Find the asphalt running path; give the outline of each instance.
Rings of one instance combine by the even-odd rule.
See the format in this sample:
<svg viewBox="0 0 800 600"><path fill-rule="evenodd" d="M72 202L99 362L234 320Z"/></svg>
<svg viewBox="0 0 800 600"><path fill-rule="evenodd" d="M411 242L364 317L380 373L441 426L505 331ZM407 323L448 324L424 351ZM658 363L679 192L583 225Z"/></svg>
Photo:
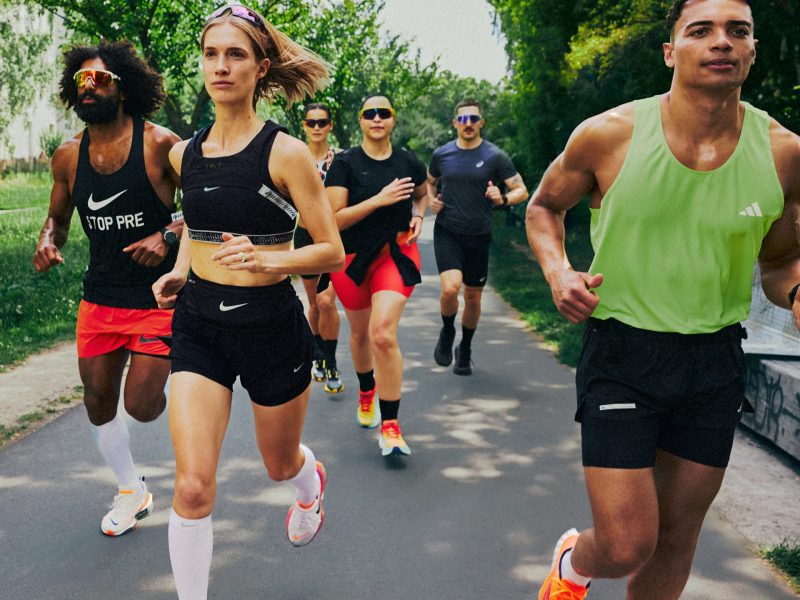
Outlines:
<svg viewBox="0 0 800 600"><path fill-rule="evenodd" d="M285 538L285 514L293 499L292 488L268 481L255 446L250 407L241 387L236 389L233 413L218 472L218 499L214 514L215 551L209 597L217 599L336 600L460 600L531 599L548 568L555 541L568 526L585 527L591 523L580 464L579 429L572 419L575 403L572 371L558 363L519 322L513 311L488 289L473 352L476 363L473 377L459 377L433 363L432 353L439 330L438 287L428 223L422 243L423 283L412 296L399 330L405 361L405 380L400 420L413 454L405 459L382 459L373 432L355 426L357 382L349 359L345 319L339 354L347 388L339 397L328 396L314 383L304 439L326 464L330 478L325 507L328 518L319 536L308 548L294 549ZM165 416L152 425L131 424L134 456L155 497L155 512L130 534L113 540L99 533L99 522L115 491L111 473L103 466L92 444L83 407L79 407L0 453L0 598L11 600L138 598L174 599L167 545L167 528L174 464ZM795 597L747 547L744 539L712 513L701 537L694 572L682 598L693 600L727 598L790 599ZM623 581L596 581L589 600L618 600L624 597Z"/></svg>

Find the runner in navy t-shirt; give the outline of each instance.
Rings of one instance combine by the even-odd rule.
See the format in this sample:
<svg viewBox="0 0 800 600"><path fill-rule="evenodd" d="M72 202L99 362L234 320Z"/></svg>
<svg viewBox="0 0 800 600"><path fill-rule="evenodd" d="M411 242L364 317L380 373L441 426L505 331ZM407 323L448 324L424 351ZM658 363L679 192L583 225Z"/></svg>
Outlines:
<svg viewBox="0 0 800 600"><path fill-rule="evenodd" d="M464 100L457 106L453 124L458 134L458 138L436 149L431 159L428 180L432 211L437 215L434 230L434 248L442 288L440 300L443 325L433 356L439 365L448 366L453 360L452 348L455 337L454 321L458 308L458 294L463 282L464 288L464 311L462 315L462 340L456 351L456 361L453 372L460 375L471 375L471 343L480 315L482 290L487 279L492 209L520 203L527 199L528 193L524 183L508 156L494 144L482 139L480 133L484 123L479 102L474 100ZM437 183L441 188L441 197L436 195ZM500 186L507 188L507 193L502 192Z"/></svg>

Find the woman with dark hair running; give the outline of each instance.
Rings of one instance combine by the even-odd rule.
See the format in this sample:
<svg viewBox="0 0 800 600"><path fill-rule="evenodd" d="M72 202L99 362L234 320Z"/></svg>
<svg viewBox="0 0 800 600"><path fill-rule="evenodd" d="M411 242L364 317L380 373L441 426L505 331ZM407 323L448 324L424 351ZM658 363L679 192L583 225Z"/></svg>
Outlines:
<svg viewBox="0 0 800 600"><path fill-rule="evenodd" d="M371 428L381 424L379 444L383 455L411 453L402 435L398 420L402 384L403 364L397 337L397 328L405 306L416 284L420 282L420 257L416 242L421 232L427 202L425 165L409 151L392 145L390 135L396 123L396 114L391 102L385 95L372 95L364 100L359 111L359 123L363 133L362 144L339 154L333 162L325 183L347 253L344 270L330 274L336 293L344 307L350 326L350 348L359 381L360 390L357 417L359 425Z"/></svg>
<svg viewBox="0 0 800 600"><path fill-rule="evenodd" d="M336 296L328 277L324 277L322 281L323 290L317 289L320 284L320 274L305 274L301 276L308 299L309 305L308 319L314 337L315 347L315 358L312 371L314 379L319 382L325 382L324 390L330 394L342 392L344 387L336 360L336 352L340 323L336 303ZM315 161L323 183L337 151L329 145L328 138L333 126L329 105L323 103L310 103L305 106L303 128L309 149ZM313 242L301 219L295 232L294 243L296 249L303 248Z"/></svg>
<svg viewBox="0 0 800 600"><path fill-rule="evenodd" d="M170 392L170 429L176 457L176 474L173 507L168 529L170 557L179 599L206 599L213 544L211 513L215 500L217 463L231 411L232 387L237 375L251 398L258 447L271 480L291 482L296 489L297 499L286 517L287 538L295 547L310 543L322 525L326 472L311 450L300 443L310 386L311 332L287 274L324 272L340 268L344 257L341 242L317 171L307 147L273 122L263 123L254 111L258 100L281 92L290 103L317 91L328 82L327 64L280 32L256 12L240 5L227 5L210 14L200 39L205 87L215 105L216 122L173 148L169 158L181 177L187 234L181 245L175 268L152 286L161 307L177 302L173 322L172 372ZM315 215L306 223L314 243L300 250L290 250L297 212Z"/></svg>

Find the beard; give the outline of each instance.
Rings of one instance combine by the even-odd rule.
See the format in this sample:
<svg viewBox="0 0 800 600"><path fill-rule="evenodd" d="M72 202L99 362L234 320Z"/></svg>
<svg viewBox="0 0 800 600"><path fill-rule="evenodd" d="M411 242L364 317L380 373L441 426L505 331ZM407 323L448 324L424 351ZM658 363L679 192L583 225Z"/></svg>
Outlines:
<svg viewBox="0 0 800 600"><path fill-rule="evenodd" d="M91 91L86 91L78 97L75 107L75 111L78 117L84 122L88 124L102 124L112 122L116 117L118 112L119 100L119 95L107 98L101 98ZM96 102L93 104L84 104L82 100L86 98L91 98Z"/></svg>

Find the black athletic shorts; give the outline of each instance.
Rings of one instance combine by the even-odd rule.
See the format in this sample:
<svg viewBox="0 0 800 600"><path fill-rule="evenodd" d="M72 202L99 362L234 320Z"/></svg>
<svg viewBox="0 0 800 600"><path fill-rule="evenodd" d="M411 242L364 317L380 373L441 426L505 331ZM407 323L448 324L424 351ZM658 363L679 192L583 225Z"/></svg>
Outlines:
<svg viewBox="0 0 800 600"><path fill-rule="evenodd" d="M437 267L439 273L450 270L458 270L462 272L464 285L472 287L483 287L486 283L489 259L489 250L492 239L491 234L479 235L467 235L453 233L436 222L434 226L434 248Z"/></svg>
<svg viewBox="0 0 800 600"><path fill-rule="evenodd" d="M292 400L310 386L310 367L312 359L312 335L300 302L288 278L271 286L249 287L220 285L191 276L177 302L173 319L173 341L171 350L172 372L188 371L202 375L230 389L238 376L254 403L266 406L276 406Z"/></svg>
<svg viewBox="0 0 800 600"><path fill-rule="evenodd" d="M576 416L582 427L582 456L584 466L616 468L646 468L654 466L657 448L684 459L710 466L724 468L729 460L735 429L743 411L751 407L744 397L745 360L741 345L745 330L737 323L713 333L689 335L642 330L612 319L605 320L589 319L584 334L584 343L576 374L578 405Z"/></svg>
<svg viewBox="0 0 800 600"><path fill-rule="evenodd" d="M294 248L298 249L314 244L313 239L305 228L297 226L295 230L294 239ZM321 276L318 274L304 274L299 276L303 279L311 280Z"/></svg>

